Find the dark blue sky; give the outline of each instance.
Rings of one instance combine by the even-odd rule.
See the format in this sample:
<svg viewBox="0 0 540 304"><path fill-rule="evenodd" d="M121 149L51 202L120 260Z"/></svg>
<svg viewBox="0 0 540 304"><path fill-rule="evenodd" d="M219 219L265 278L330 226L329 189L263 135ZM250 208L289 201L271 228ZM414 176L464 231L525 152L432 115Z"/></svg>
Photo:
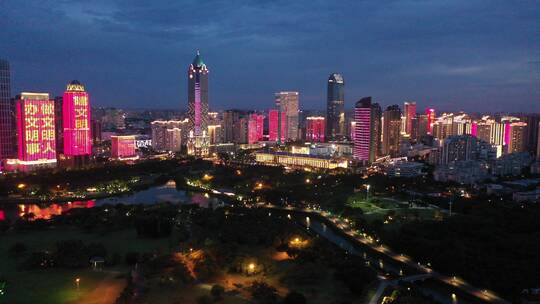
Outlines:
<svg viewBox="0 0 540 304"><path fill-rule="evenodd" d="M540 112L540 2L507 0L395 1L320 1L316 0L292 1L192 1L132 0L52 1L0 0L0 56L11 61L13 95L25 89L59 94L70 79L77 79L85 84L94 104L104 106L177 108L186 106L186 70L198 48L210 70L210 106L215 109L234 108L269 108L273 103L273 92L281 90L299 90L301 107L313 109L325 108L326 80L331 71L343 73L346 83L346 104L348 108L361 97L370 95L385 105L416 99L421 109L428 105L450 110L523 111Z"/></svg>

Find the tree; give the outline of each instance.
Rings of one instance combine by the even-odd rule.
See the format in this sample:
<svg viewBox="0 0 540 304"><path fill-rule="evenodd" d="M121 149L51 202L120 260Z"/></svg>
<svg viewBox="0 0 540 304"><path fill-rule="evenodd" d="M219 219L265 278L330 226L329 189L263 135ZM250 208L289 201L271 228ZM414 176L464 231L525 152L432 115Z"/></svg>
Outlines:
<svg viewBox="0 0 540 304"><path fill-rule="evenodd" d="M225 292L225 288L222 286L218 284L214 284L216 285L213 285L210 292L214 299L216 301L222 298Z"/></svg>
<svg viewBox="0 0 540 304"><path fill-rule="evenodd" d="M251 286L251 292L252 296L257 302L267 304L275 303L277 300L277 291L276 289L265 282L261 281L253 281L252 285Z"/></svg>
<svg viewBox="0 0 540 304"><path fill-rule="evenodd" d="M212 304L213 302L212 298L211 297L207 295L203 295L203 296L198 297L196 301L197 301L197 304Z"/></svg>
<svg viewBox="0 0 540 304"><path fill-rule="evenodd" d="M290 291L285 297L283 301L283 304L305 304L307 303L306 299L304 295L300 293L295 291Z"/></svg>
<svg viewBox="0 0 540 304"><path fill-rule="evenodd" d="M9 252L10 256L13 257L17 258L25 254L28 248L27 247L24 243L20 242L16 242L10 247Z"/></svg>

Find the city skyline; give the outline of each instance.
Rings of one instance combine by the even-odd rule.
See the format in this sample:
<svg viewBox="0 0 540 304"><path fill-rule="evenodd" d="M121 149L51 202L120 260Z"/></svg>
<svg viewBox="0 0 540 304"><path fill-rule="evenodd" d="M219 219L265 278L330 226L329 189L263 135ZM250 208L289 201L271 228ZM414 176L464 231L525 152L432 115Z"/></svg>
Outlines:
<svg viewBox="0 0 540 304"><path fill-rule="evenodd" d="M80 79L92 93L95 106L176 108L188 100L181 84L183 64L192 58L194 50L200 49L212 64L212 109L245 108L256 102L264 110L273 104L273 92L285 90L300 92L304 109L325 109L326 79L330 73L340 73L347 79L345 108L349 110L360 97L370 95L383 105L400 104L406 100L416 100L419 108L432 107L444 110L480 111L488 108L493 112L540 112L539 63L535 50L539 43L533 32L538 24L539 9L528 3L489 5L481 2L447 4L432 2L428 4L414 3L353 3L342 7L315 5L296 15L292 13L302 3L242 4L238 3L214 5L185 3L172 7L159 3L126 7L119 2L107 3L98 1L94 3L73 2L69 6L63 3L5 2L0 14L6 25L0 39L10 41L0 56L10 62L12 74L12 92L28 91L49 92L53 96L61 94L65 82L71 79ZM192 20L175 21L172 14L186 15L195 10L204 12L204 21ZM26 20L38 18L53 18L47 28L47 40L35 23ZM238 82L243 71L236 66L257 66L256 73L251 73L249 82ZM217 12L235 12L252 15L237 25L233 13L227 18ZM286 31L282 26L292 22L306 25ZM329 9L328 16L321 17L314 12L323 6ZM366 11L366 18L362 21L350 17L359 11ZM23 48L29 40L39 41L39 49L31 45ZM336 46L322 46L328 40L337 42ZM491 28L504 28L495 36ZM320 25L315 25L314 17L322 18ZM39 71L55 71L46 77ZM114 62L116 69L108 69ZM31 18L18 18L23 14ZM336 56L337 44L340 55Z"/></svg>

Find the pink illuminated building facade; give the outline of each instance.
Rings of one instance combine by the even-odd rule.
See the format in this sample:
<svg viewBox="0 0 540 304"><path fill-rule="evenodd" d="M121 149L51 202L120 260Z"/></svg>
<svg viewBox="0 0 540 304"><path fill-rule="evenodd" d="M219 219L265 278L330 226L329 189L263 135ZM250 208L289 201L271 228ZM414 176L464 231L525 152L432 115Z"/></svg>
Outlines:
<svg viewBox="0 0 540 304"><path fill-rule="evenodd" d="M119 160L128 159L132 159L137 158L135 143L135 136L111 136L111 157L114 159L121 159Z"/></svg>
<svg viewBox="0 0 540 304"><path fill-rule="evenodd" d="M353 151L353 158L364 163L370 163L376 160L378 153L380 138L380 122L381 118L380 107L378 104L371 102L371 97L365 97L356 103L354 111L354 117L355 125L353 143L354 144Z"/></svg>
<svg viewBox="0 0 540 304"><path fill-rule="evenodd" d="M324 142L325 140L325 118L323 117L312 116L306 118L306 141L317 142Z"/></svg>
<svg viewBox="0 0 540 304"><path fill-rule="evenodd" d="M432 135L433 133L433 126L435 122L436 116L436 114L435 109L431 108L427 108L425 112L425 113L427 116L427 134Z"/></svg>
<svg viewBox="0 0 540 304"><path fill-rule="evenodd" d="M34 166L52 165L56 164L55 118L54 100L51 100L48 93L31 93L23 92L18 99L16 105L16 114L18 141L18 155L17 164L21 170L25 170Z"/></svg>
<svg viewBox="0 0 540 304"><path fill-rule="evenodd" d="M68 84L67 89L63 95L62 111L63 117L64 154L66 156L79 156L90 155L92 152L92 142L90 108L89 96L82 84L75 80Z"/></svg>
<svg viewBox="0 0 540 304"><path fill-rule="evenodd" d="M280 112L276 109L272 109L268 111L269 126L269 141L278 141L278 137L282 137L280 139L281 143L286 141L287 129L287 118L285 112ZM281 122L281 129L279 126ZM281 120L280 117L280 113L281 115Z"/></svg>
<svg viewBox="0 0 540 304"><path fill-rule="evenodd" d="M249 115L248 124L248 143L251 144L256 143L261 140L263 139L263 130L264 116L259 114L251 114Z"/></svg>

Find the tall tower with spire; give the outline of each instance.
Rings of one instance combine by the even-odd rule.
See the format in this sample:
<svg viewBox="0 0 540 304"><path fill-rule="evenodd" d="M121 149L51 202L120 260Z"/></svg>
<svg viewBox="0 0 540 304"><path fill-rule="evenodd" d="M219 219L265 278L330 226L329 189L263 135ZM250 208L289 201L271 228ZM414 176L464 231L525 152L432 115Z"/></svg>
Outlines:
<svg viewBox="0 0 540 304"><path fill-rule="evenodd" d="M208 70L200 55L198 50L197 53L193 61L188 68L188 130L189 134L188 143L188 154L200 156L206 156L208 153L208 138L207 134L208 120L208 112L209 108L208 103Z"/></svg>
<svg viewBox="0 0 540 304"><path fill-rule="evenodd" d="M202 133L207 131L208 119L208 71L206 64L203 61L198 50L197 54L188 69L188 109L189 131L193 131L193 136L200 136Z"/></svg>

